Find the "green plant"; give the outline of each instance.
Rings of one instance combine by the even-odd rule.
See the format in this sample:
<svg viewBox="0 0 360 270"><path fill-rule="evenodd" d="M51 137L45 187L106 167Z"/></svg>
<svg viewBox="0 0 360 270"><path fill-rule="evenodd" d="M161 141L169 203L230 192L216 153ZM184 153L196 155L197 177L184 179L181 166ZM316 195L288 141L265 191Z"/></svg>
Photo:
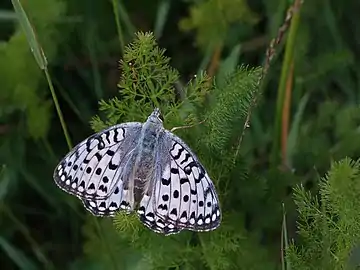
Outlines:
<svg viewBox="0 0 360 270"><path fill-rule="evenodd" d="M360 191L360 164L349 159L345 159L341 161L334 163L325 177L321 179L319 196L315 196L308 192L301 186L297 187L294 195L299 214L299 221L298 225L301 245L291 244L287 253L287 259L291 264L294 269L305 270L316 269L355 269L359 266L360 262L356 257L352 257L353 250L357 247L360 234L360 219L358 213L360 209L360 204L358 199L358 195Z"/></svg>

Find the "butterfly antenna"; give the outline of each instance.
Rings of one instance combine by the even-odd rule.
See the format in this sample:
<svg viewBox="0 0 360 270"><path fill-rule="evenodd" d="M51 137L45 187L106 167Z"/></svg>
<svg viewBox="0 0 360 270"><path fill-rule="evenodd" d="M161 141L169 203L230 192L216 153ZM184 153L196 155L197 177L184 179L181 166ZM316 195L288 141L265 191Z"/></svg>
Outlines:
<svg viewBox="0 0 360 270"><path fill-rule="evenodd" d="M197 123L190 125L186 125L178 127L175 127L170 130L172 132L174 132L176 130L190 128L201 124L203 123L208 119L205 119Z"/></svg>

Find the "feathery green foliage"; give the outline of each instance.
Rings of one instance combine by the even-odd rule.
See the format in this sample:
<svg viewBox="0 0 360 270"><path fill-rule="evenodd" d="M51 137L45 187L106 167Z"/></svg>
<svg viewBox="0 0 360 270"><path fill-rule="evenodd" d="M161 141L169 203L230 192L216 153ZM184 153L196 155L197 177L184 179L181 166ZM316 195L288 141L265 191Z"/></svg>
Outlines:
<svg viewBox="0 0 360 270"><path fill-rule="evenodd" d="M353 249L358 245L360 234L360 217L358 214L360 210L360 203L358 198L360 191L360 163L352 161L351 159L345 159L333 164L327 176L322 179L320 185L320 192L319 196L313 196L302 187L296 187L294 195L299 214L299 234L301 238L301 246L291 245L287 253L287 258L295 269L354 269L359 265L360 261L355 264L349 260Z"/></svg>
<svg viewBox="0 0 360 270"><path fill-rule="evenodd" d="M168 63L170 59L164 56L164 50L160 50L156 45L156 43L152 35L148 33L138 33L136 41L125 48L125 53L123 58L120 62L122 73L120 81L118 85L121 99L115 98L108 102L100 101L100 111L103 111L107 117L107 123L102 123L95 119L92 121L94 126L103 128L104 126L116 124L120 119L123 121L135 121L133 120L143 121L155 107L163 108L171 106L175 101L175 92L174 85L179 77L178 72L170 67ZM136 103L136 106L131 106Z"/></svg>
<svg viewBox="0 0 360 270"><path fill-rule="evenodd" d="M258 83L261 72L261 68L251 69L241 66L235 73L230 75L225 84L224 87L215 89L211 98L211 105L212 109L208 116L210 126L208 136L206 141L208 145L216 151L222 151L220 150L228 151L234 145L234 136L236 137L241 133L245 119L252 102L259 92L259 87ZM228 152L226 154L228 157Z"/></svg>

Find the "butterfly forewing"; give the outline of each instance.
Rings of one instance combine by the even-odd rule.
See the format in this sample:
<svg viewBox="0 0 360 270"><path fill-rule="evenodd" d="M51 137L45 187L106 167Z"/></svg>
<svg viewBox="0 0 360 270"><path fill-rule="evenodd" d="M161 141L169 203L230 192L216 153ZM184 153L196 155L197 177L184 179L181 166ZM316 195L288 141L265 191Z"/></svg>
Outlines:
<svg viewBox="0 0 360 270"><path fill-rule="evenodd" d="M131 156L131 152L135 147L141 131L142 124L133 122L117 125L93 135L79 144L59 163L54 172L54 180L58 186L67 192L80 198L87 198L92 200L103 199L114 193L116 187L122 188L121 178L123 166Z"/></svg>

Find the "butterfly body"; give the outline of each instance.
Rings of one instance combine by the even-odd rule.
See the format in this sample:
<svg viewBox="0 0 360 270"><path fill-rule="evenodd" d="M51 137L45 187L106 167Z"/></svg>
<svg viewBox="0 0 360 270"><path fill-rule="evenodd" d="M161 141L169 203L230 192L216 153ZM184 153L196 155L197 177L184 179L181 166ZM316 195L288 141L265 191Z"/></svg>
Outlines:
<svg viewBox="0 0 360 270"><path fill-rule="evenodd" d="M116 212L121 210L129 212L136 211L141 221L152 230L166 235L179 232L184 229L199 231L213 230L219 226L221 219L220 209L217 195L213 184L204 168L190 149L179 137L164 129L159 110L155 109L145 123L131 122L113 126L90 137L79 144L59 163L54 172L54 178L57 185L67 192L80 198L83 202L86 209L96 216L113 216Z"/></svg>

